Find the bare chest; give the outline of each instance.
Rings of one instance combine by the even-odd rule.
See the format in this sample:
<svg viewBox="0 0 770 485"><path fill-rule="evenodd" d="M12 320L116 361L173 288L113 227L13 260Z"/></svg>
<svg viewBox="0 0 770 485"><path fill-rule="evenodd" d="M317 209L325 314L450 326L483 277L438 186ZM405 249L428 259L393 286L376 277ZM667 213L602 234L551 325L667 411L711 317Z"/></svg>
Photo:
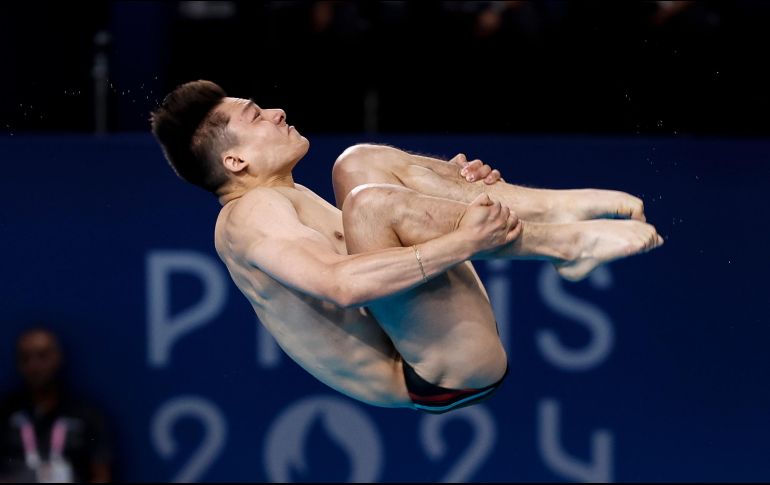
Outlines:
<svg viewBox="0 0 770 485"><path fill-rule="evenodd" d="M342 212L318 196L301 193L291 199L300 220L305 226L315 230L326 238L334 247L338 254L347 254L342 219Z"/></svg>

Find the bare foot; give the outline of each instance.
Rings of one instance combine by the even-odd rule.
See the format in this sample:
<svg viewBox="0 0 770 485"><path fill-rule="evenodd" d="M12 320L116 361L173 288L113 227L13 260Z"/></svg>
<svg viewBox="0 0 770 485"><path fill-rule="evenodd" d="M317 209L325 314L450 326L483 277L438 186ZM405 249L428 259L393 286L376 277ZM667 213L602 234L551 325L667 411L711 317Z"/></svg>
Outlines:
<svg viewBox="0 0 770 485"><path fill-rule="evenodd" d="M587 189L576 189L574 190L559 190L552 193L554 197L549 214L549 222L558 222L562 223L604 218L613 218L632 219L645 222L644 209L642 200L627 193L611 190Z"/></svg>
<svg viewBox="0 0 770 485"><path fill-rule="evenodd" d="M602 220L574 223L575 228L575 256L562 263L554 264L557 270L561 276L570 281L578 281L584 278L599 265L621 258L649 251L662 245L664 241L652 225L637 221Z"/></svg>

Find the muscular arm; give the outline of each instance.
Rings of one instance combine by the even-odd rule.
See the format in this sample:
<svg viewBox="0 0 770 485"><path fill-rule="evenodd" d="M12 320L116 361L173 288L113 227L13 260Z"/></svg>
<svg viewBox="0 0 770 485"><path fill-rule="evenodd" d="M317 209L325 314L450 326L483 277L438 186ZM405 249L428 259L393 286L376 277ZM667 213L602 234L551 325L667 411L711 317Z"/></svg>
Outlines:
<svg viewBox="0 0 770 485"><path fill-rule="evenodd" d="M411 288L423 282L423 276L412 248L394 248L353 255L340 255L320 233L302 224L291 202L278 192L270 189L258 189L247 194L234 209L228 222L227 237L233 247L241 247L248 264L260 269L285 285L342 307L363 306L374 300ZM455 231L419 245L426 275L434 276L469 258L478 250L461 231Z"/></svg>

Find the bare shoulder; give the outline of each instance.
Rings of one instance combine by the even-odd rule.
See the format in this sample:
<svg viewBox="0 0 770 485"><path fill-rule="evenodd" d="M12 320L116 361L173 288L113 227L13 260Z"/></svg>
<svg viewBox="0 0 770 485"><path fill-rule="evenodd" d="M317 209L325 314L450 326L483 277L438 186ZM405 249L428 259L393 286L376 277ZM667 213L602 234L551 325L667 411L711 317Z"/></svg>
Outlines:
<svg viewBox="0 0 770 485"><path fill-rule="evenodd" d="M334 207L334 205L329 203L328 201L316 193L312 190L306 187L295 182L295 187L302 193L308 196L315 201L323 206Z"/></svg>
<svg viewBox="0 0 770 485"><path fill-rule="evenodd" d="M275 234L276 229L286 225L297 219L297 213L291 201L277 190L259 187L251 190L238 199L224 206L220 212L215 231L215 240L218 251L226 247L233 251L240 252L244 250L256 241L270 234Z"/></svg>
<svg viewBox="0 0 770 485"><path fill-rule="evenodd" d="M295 182L295 187L301 192L305 194L310 196L315 199L324 200L324 199L310 189L300 184Z"/></svg>
<svg viewBox="0 0 770 485"><path fill-rule="evenodd" d="M296 211L291 201L279 191L271 188L261 187L250 190L238 200L234 201L228 217L229 223L237 225L245 225L251 227L263 225L288 216L296 217Z"/></svg>

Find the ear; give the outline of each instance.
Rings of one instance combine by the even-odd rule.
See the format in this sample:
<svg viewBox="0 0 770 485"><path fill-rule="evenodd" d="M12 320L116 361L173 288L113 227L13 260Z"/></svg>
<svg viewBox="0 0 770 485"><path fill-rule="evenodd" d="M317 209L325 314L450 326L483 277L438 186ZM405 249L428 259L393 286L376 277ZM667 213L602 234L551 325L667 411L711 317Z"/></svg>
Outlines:
<svg viewBox="0 0 770 485"><path fill-rule="evenodd" d="M222 157L222 161L225 168L233 173L237 173L242 171L248 166L248 162L242 159L235 154L231 152L226 152Z"/></svg>

